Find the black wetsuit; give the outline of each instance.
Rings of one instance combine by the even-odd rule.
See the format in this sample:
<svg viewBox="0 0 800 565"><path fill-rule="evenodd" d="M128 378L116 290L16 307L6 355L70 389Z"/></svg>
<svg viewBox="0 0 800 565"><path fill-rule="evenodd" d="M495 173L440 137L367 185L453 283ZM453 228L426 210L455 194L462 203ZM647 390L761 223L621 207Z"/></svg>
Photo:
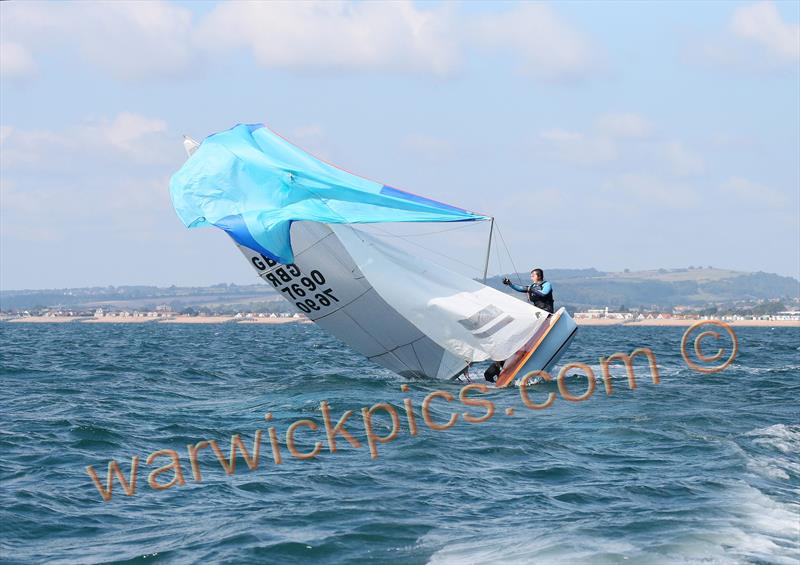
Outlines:
<svg viewBox="0 0 800 565"><path fill-rule="evenodd" d="M550 313L554 313L554 298L551 284L546 281L542 281L527 286L523 286L512 283L508 286L519 292L523 292L528 294L529 300L537 307Z"/></svg>

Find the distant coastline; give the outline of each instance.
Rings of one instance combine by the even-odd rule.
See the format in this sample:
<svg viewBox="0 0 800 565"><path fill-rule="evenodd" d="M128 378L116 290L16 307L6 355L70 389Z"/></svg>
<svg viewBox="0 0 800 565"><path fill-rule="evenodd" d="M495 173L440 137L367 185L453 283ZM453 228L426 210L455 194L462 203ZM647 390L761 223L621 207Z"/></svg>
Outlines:
<svg viewBox="0 0 800 565"><path fill-rule="evenodd" d="M575 320L578 326L614 326L637 327L688 327L701 320L696 318L692 319L658 319L634 321L630 321L610 319L594 319L576 318ZM747 319L743 320L720 320L733 327L800 327L800 320L760 320Z"/></svg>
<svg viewBox="0 0 800 565"><path fill-rule="evenodd" d="M154 318L150 317L104 317L100 318L71 316L33 316L6 318L0 319L0 323L69 323L92 324L222 324L231 323L247 325L278 325L298 323L312 323L307 317L246 317L226 316L185 316L177 315ZM687 327L699 321L698 319L656 319L633 321L610 319L594 319L576 318L576 323L580 326L614 326L637 327ZM738 327L800 327L800 320L722 320L731 326Z"/></svg>
<svg viewBox="0 0 800 565"><path fill-rule="evenodd" d="M33 316L17 317L0 319L0 323L69 323L92 324L211 324L234 323L246 325L252 324L267 325L278 325L296 323L312 323L306 317L278 317L274 318L266 317L257 317L247 318L232 316L178 316L150 317L124 317L118 316L110 317L52 316Z"/></svg>

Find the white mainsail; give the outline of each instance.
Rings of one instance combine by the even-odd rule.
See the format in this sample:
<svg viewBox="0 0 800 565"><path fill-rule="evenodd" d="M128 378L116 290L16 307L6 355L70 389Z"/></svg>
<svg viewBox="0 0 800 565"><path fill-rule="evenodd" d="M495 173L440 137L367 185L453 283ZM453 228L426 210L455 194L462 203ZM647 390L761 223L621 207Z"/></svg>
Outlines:
<svg viewBox="0 0 800 565"><path fill-rule="evenodd" d="M524 344L547 317L548 313L520 300L437 265L417 255L413 256L364 231L345 225L332 225L332 229L378 293L396 310L435 342L452 353L470 362L507 359Z"/></svg>
<svg viewBox="0 0 800 565"><path fill-rule="evenodd" d="M406 253L351 226L333 226L312 222L295 222L290 233L296 261L290 265L280 264L244 246L237 245L262 279L273 287L299 312L369 359L386 368L404 376L450 378L462 372L470 363L487 359L506 359L524 344L546 317L546 313L517 299Z"/></svg>

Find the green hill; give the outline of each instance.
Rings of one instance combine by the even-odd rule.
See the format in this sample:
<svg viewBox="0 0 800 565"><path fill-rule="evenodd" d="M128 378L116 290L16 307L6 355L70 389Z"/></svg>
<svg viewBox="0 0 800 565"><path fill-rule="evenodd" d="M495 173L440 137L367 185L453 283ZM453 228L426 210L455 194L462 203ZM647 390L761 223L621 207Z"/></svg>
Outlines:
<svg viewBox="0 0 800 565"><path fill-rule="evenodd" d="M787 304L800 298L800 283L797 279L761 272L751 273L709 268L698 268L610 273L587 267L583 269L548 269L545 276L553 283L556 303L574 308L599 307L619 307L657 309L681 305L698 306L728 304L745 301L780 300ZM152 309L163 303L178 311L188 308L218 311L273 311L289 307L270 285L262 284L244 285L221 284L208 287L177 287L131 286L36 290L0 291L0 310L7 311L61 307L73 309L90 310L100 306L117 310ZM502 284L502 276L489 278L486 284L502 290L508 290ZM516 282L529 283L528 272L511 277Z"/></svg>
<svg viewBox="0 0 800 565"><path fill-rule="evenodd" d="M713 303L731 303L739 301L777 300L797 300L800 296L800 281L793 278L762 272L750 273L706 267L707 268L663 269L648 271L604 272L593 269L551 269L545 272L546 277L553 285L557 302L578 307L620 306L653 308L686 305L698 306ZM511 277L514 282L528 284L529 273L520 273ZM503 289L502 277L498 276L486 281L490 286Z"/></svg>

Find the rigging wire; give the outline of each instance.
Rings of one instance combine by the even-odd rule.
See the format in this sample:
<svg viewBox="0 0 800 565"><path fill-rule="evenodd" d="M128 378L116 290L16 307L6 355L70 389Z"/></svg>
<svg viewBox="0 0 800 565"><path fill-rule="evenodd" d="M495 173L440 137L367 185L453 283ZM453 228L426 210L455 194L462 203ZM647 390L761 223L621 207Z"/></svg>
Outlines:
<svg viewBox="0 0 800 565"><path fill-rule="evenodd" d="M490 261L494 269L496 274L503 272L503 267L500 255L497 250L495 245L495 247L490 247ZM491 234L494 234L496 219L494 223L493 221L491 227L490 242L491 240Z"/></svg>
<svg viewBox="0 0 800 565"><path fill-rule="evenodd" d="M389 237L404 238L413 237L417 237L461 230L465 229L470 226L470 222L458 222L465 224L459 226L446 229L439 230L427 232L410 234L394 234L386 230L386 236ZM366 226L374 226L374 224L363 224Z"/></svg>
<svg viewBox="0 0 800 565"><path fill-rule="evenodd" d="M501 255L498 249L494 254L494 256L495 262L498 268L498 273L500 274L504 273L504 270Z"/></svg>
<svg viewBox="0 0 800 565"><path fill-rule="evenodd" d="M475 266L464 262L426 247L416 242L409 240L405 240L410 244L414 245L445 258L458 263L470 269L475 269ZM308 187L302 186L305 190L318 199L332 212L344 220L346 219L328 204L327 200ZM403 238L403 236L391 233L391 232L377 224L365 224L373 226L376 229L384 232L391 237L399 237ZM453 231L467 226L460 226L457 228L452 228L445 230L438 230L439 232L446 231ZM345 222L342 225L346 226L355 232L355 227Z"/></svg>
<svg viewBox="0 0 800 565"><path fill-rule="evenodd" d="M420 248L460 264L472 270L476 270L476 266L462 261L454 258L450 256L439 252L433 249L427 247L414 241L407 240L407 242ZM371 224L373 228L384 232L393 237L404 237L389 232L385 229L376 224ZM446 230L449 231L454 231L452 230Z"/></svg>
<svg viewBox="0 0 800 565"><path fill-rule="evenodd" d="M501 241L510 261L516 277L521 285L523 282L519 275L519 272L514 264L513 259L510 253L509 249L499 228L497 225L498 236L499 234Z"/></svg>
<svg viewBox="0 0 800 565"><path fill-rule="evenodd" d="M460 264L472 270L477 268L475 266L459 260L444 254L413 241L406 239L408 237L413 237L417 235L426 235L424 234L414 234L406 236L398 234L394 234L377 224L366 224L372 226L376 229L383 232L388 236L401 238L409 243L427 251ZM332 212L344 220L346 219L331 207L325 198L318 194L313 190L307 187L301 185L305 190L318 199ZM465 222L467 225L429 232L428 235L433 234L454 231L468 227L471 222ZM345 222L343 224L352 230L356 230L353 226ZM508 254L508 249L504 241L502 242ZM502 235L498 229L498 233L502 240Z"/></svg>

